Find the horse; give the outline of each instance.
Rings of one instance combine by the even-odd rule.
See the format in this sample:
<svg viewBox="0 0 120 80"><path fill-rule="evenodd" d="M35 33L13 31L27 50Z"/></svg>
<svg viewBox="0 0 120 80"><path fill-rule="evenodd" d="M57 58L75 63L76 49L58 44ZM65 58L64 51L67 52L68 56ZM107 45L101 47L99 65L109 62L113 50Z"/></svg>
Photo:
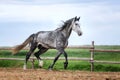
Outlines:
<svg viewBox="0 0 120 80"><path fill-rule="evenodd" d="M72 30L76 32L79 35L77 36L81 36L82 34L82 33L79 23L78 23L80 19L80 17L77 18L77 15L76 17L69 19L64 22L62 26L52 31L40 31L36 33L30 35L22 44L15 46L12 50L13 54L15 54L22 49L28 44L30 44L30 49L29 51L26 55L25 63L24 65L24 69L26 69L27 62L31 55L33 53L35 57L37 58L39 62L39 66L41 67L43 66L43 62L41 58L40 59L40 55L44 53L49 49L55 49L57 50L57 54L51 65L47 68L50 70L52 70L54 65L62 53L64 55L65 59L64 65L64 69L66 69L68 65L68 60L67 56L68 58L67 54L64 49L68 46L68 40L71 34ZM38 51L34 53L32 52L34 52L37 47L38 49Z"/></svg>

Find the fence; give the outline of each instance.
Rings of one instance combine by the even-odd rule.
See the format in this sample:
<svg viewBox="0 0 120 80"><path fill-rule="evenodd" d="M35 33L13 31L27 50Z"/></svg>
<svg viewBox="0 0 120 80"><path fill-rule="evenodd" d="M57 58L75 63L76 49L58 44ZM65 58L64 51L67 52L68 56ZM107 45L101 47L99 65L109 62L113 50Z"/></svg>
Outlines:
<svg viewBox="0 0 120 80"><path fill-rule="evenodd" d="M89 61L91 65L91 71L94 71L94 63L99 63L112 64L120 64L120 62L112 61L99 61L94 59L94 53L97 52L118 52L119 54L120 50L107 50L99 49L95 49L94 42L93 40L91 46L86 46L72 47L73 48L84 49L88 49L89 50L91 55L90 58L80 58L70 57L67 59L72 60L80 60ZM0 60L23 60L25 59L17 58L0 58ZM32 65L32 68L34 68L34 64L35 58L34 59L33 57L28 60L31 61ZM55 58L53 57L43 57L43 59L52 60ZM0 48L0 50L9 50L12 48ZM65 58L58 58L62 60ZM70 47L69 47L67 48L72 48Z"/></svg>
<svg viewBox="0 0 120 80"><path fill-rule="evenodd" d="M90 50L91 54L91 61L90 59L91 65L91 71L94 71L94 63L98 63L111 64L120 64L120 62L114 61L102 61L94 60L94 53L97 52L118 52L119 54L120 50L109 50L97 49L92 49Z"/></svg>

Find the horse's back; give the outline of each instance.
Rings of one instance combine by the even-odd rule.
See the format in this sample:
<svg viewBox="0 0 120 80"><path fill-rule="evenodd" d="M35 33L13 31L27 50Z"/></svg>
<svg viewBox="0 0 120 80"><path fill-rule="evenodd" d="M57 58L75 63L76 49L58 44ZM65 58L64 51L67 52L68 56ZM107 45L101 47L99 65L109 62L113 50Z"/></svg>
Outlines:
<svg viewBox="0 0 120 80"><path fill-rule="evenodd" d="M37 40L38 44L40 44L45 47L48 48L55 48L56 46L56 35L57 37L56 32L50 31L41 31L39 32L38 32L37 36Z"/></svg>
<svg viewBox="0 0 120 80"><path fill-rule="evenodd" d="M66 42L63 34L59 31L41 31L37 33L37 42L43 46L47 48L55 48L59 45L64 46Z"/></svg>

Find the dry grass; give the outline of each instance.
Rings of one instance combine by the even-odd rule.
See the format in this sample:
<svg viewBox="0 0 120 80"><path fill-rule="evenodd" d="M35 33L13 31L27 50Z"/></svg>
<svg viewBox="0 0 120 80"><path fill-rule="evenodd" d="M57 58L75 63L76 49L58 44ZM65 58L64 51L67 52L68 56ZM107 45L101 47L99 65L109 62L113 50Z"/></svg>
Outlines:
<svg viewBox="0 0 120 80"><path fill-rule="evenodd" d="M68 70L60 71L50 71L41 69L37 69L33 70L33 69L24 70L20 68L19 69L17 68L0 68L0 80L120 80L120 72L92 72L76 71L66 71Z"/></svg>

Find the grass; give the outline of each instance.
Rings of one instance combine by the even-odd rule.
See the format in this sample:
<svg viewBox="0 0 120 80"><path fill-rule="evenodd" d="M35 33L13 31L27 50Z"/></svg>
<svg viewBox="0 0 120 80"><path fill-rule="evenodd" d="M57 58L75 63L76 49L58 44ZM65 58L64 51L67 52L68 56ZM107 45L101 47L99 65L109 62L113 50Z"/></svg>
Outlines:
<svg viewBox="0 0 120 80"><path fill-rule="evenodd" d="M87 71L89 70L90 72L90 63L85 61L75 61L69 60L69 63L67 71L68 70L82 70ZM95 60L100 60L115 61L120 61L120 53L110 53L96 52L94 56ZM94 65L95 69L93 70L98 71L113 71L120 72L120 64L105 64L95 63L95 67ZM90 57L90 53L89 50L83 49L67 49L65 50L68 54L68 57L78 57L83 58L85 57L89 58ZM18 61L4 60L0 60L0 67L14 67L12 68L21 67L22 69L24 62L25 61ZM20 58L25 58L25 56L27 52L28 51L23 50L18 53L19 54L13 55L12 55L10 51L6 50L0 50L0 57L5 57ZM55 57L57 52L57 51L53 49L52 49L50 50L49 50L45 53L40 56L44 57ZM54 67L55 70L64 70L63 66L63 62L65 61L61 60L58 60ZM120 47L120 46L97 46L94 48L101 49L119 49ZM48 67L52 62L54 60L44 60L44 64L43 68L46 69L48 69ZM35 68L38 68L38 62L36 59L35 64ZM31 63L29 61L28 65L28 68L31 68ZM64 55L60 56L63 57L63 56Z"/></svg>
<svg viewBox="0 0 120 80"><path fill-rule="evenodd" d="M73 70L73 71L77 70L86 71L90 71L90 63L89 62L81 61L73 61L69 60L69 62L67 70ZM94 69L94 71L98 71L96 72L100 71L98 72L103 71L118 72L120 72L120 65L116 65L106 64L95 64ZM25 61L16 61L8 60L10 61L6 60L1 60L0 63L1 64L0 67L4 67L9 68L7 67L18 68L23 68L24 62ZM58 60L54 66L54 70L64 70L64 67L63 62L65 61L61 60ZM52 62L52 60L44 60L44 64L43 69L48 69L48 68ZM38 69L39 68L38 63L38 61L35 61L35 66L34 64L35 69ZM31 62L28 62L27 67L28 68L32 68L32 66Z"/></svg>

